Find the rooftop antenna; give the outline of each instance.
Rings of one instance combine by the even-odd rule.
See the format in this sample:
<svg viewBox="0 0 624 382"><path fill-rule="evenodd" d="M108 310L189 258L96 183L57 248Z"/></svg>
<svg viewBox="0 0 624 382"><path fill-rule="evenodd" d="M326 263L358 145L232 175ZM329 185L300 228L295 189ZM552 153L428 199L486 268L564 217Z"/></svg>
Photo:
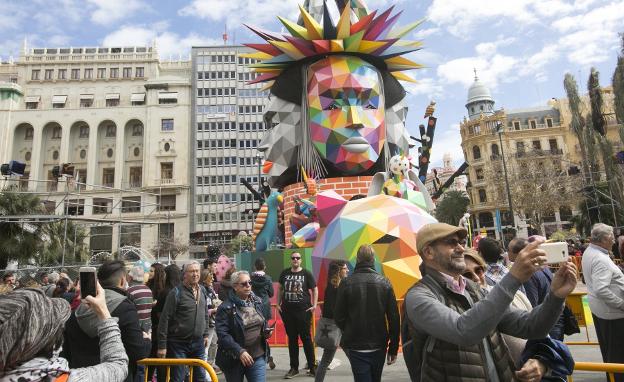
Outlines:
<svg viewBox="0 0 624 382"><path fill-rule="evenodd" d="M478 79L476 67L473 67L474 75L474 80L477 81L478 81Z"/></svg>
<svg viewBox="0 0 624 382"><path fill-rule="evenodd" d="M224 32L222 36L224 44L225 45L227 45L228 38L227 27L227 23L225 23L224 30Z"/></svg>

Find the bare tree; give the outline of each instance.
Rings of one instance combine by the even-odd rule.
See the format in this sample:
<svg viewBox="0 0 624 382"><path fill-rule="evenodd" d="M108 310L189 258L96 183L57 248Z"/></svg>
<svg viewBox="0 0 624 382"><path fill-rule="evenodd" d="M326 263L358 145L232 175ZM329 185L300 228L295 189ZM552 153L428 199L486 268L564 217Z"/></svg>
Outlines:
<svg viewBox="0 0 624 382"><path fill-rule="evenodd" d="M569 207L574 206L582 200L582 194L583 182L580 176L568 175L566 163L559 157L557 152L552 152L541 150L535 150L527 153L516 153L508 156L507 168L511 198L515 210L525 215L529 223L543 231L544 218L553 215L562 207ZM507 197L504 180L502 161L493 161L486 170L489 174L486 178L502 180L492 184L490 198L498 205L507 205Z"/></svg>
<svg viewBox="0 0 624 382"><path fill-rule="evenodd" d="M157 244L153 247L150 250L155 257L158 258L168 257L175 263L178 256L185 253L188 253L189 249L189 244L182 241L176 238L161 237Z"/></svg>

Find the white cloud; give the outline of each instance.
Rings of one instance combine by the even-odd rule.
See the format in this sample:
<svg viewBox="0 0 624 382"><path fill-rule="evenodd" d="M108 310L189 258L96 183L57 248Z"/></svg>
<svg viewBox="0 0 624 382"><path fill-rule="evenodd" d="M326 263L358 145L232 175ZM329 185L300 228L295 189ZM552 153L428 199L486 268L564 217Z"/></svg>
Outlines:
<svg viewBox="0 0 624 382"><path fill-rule="evenodd" d="M511 82L517 78L515 74L518 64L518 59L513 57L499 54L496 54L489 58L481 57L477 56L473 57L467 57L455 59L438 66L437 73L441 81L448 84L452 84L457 83L462 85L466 88L472 84L474 80L474 69L476 69L480 80L492 89L496 89L500 82Z"/></svg>
<svg viewBox="0 0 624 382"><path fill-rule="evenodd" d="M148 26L124 26L103 38L102 46L142 46L151 45L155 39L159 53L162 58L176 58L180 55L185 57L189 54L192 46L211 45L217 45L222 44L222 40L217 40L193 33L183 36L177 34L169 31L167 23L163 22L159 22Z"/></svg>
<svg viewBox="0 0 624 382"><path fill-rule="evenodd" d="M91 15L91 20L98 24L105 25L109 25L129 17L136 11L141 10L149 9L149 6L141 0L87 0L88 3L95 8Z"/></svg>
<svg viewBox="0 0 624 382"><path fill-rule="evenodd" d="M243 23L254 25L261 25L275 21L277 15L283 16L295 20L299 12L297 6L299 0L192 0L190 4L184 7L178 11L179 15L184 16L189 16L216 21L226 21L230 28L237 28Z"/></svg>
<svg viewBox="0 0 624 382"><path fill-rule="evenodd" d="M454 163L456 164L460 164L464 161L462 148L461 147L461 142L460 127L458 123L443 127L438 125L434 137L434 141L430 158L430 168L441 166L443 161L443 157L446 153L450 153Z"/></svg>
<svg viewBox="0 0 624 382"><path fill-rule="evenodd" d="M444 88L433 78L421 78L423 79L418 79L416 83L403 83L404 88L410 96L417 96L421 95L426 96L430 99L438 99L442 97L444 92Z"/></svg>
<svg viewBox="0 0 624 382"><path fill-rule="evenodd" d="M424 39L427 37L440 33L441 29L436 27L432 27L434 28L429 28L415 31L412 38L418 40Z"/></svg>

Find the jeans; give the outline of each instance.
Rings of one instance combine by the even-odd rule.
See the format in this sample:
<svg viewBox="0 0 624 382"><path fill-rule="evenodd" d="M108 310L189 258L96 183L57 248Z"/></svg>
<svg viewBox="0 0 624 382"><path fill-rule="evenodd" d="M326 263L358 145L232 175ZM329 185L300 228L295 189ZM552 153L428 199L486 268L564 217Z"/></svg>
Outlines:
<svg viewBox="0 0 624 382"><path fill-rule="evenodd" d="M386 350L384 349L371 352L360 352L352 350L347 350L345 351L349 359L355 382L380 382L386 356Z"/></svg>
<svg viewBox="0 0 624 382"><path fill-rule="evenodd" d="M288 343L290 362L290 368L299 370L299 349L298 338L301 338L304 350L309 369L315 365L315 356L310 333L312 313L309 311L292 311L282 310L281 316L284 323L285 329L288 339Z"/></svg>
<svg viewBox="0 0 624 382"><path fill-rule="evenodd" d="M248 382L264 382L266 379L266 364L265 355L263 355L254 359L254 363L249 367L245 367L239 362L235 368L226 370L222 370L225 377L226 382L242 382L244 376Z"/></svg>
<svg viewBox="0 0 624 382"><path fill-rule="evenodd" d="M216 331L214 327L210 327L209 329L208 340L209 345L206 349L206 359L209 364L214 367L215 365L215 360L217 349L217 338Z"/></svg>
<svg viewBox="0 0 624 382"><path fill-rule="evenodd" d="M327 369L336 354L337 348L327 348L323 350L323 354L315 374L314 382L323 382L324 380Z"/></svg>
<svg viewBox="0 0 624 382"><path fill-rule="evenodd" d="M205 358L205 350L203 338L184 341L167 340L167 358L194 358L204 360ZM171 367L172 378L172 382L183 382L186 375L186 367L182 366ZM204 369L200 367L193 367L193 380L199 382L205 382L206 378Z"/></svg>

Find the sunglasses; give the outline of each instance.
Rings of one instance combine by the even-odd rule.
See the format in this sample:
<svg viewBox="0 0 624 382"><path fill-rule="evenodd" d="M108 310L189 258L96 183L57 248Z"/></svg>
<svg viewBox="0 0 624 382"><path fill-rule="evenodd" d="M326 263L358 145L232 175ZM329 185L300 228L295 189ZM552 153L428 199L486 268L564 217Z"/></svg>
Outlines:
<svg viewBox="0 0 624 382"><path fill-rule="evenodd" d="M245 286L246 287L251 285L250 281L246 281L242 282L236 283L241 286Z"/></svg>
<svg viewBox="0 0 624 382"><path fill-rule="evenodd" d="M458 244L462 246L465 246L467 242L466 239L462 239L460 240L456 238L448 238L444 239L440 239L439 242L450 246L452 247L456 247Z"/></svg>
<svg viewBox="0 0 624 382"><path fill-rule="evenodd" d="M482 267L476 267L474 271L466 271L461 275L464 276L466 278L471 279L477 278L479 278L479 276L483 275L485 271L484 270Z"/></svg>
<svg viewBox="0 0 624 382"><path fill-rule="evenodd" d="M300 257L291 257L291 260L299 260L302 258Z"/></svg>

